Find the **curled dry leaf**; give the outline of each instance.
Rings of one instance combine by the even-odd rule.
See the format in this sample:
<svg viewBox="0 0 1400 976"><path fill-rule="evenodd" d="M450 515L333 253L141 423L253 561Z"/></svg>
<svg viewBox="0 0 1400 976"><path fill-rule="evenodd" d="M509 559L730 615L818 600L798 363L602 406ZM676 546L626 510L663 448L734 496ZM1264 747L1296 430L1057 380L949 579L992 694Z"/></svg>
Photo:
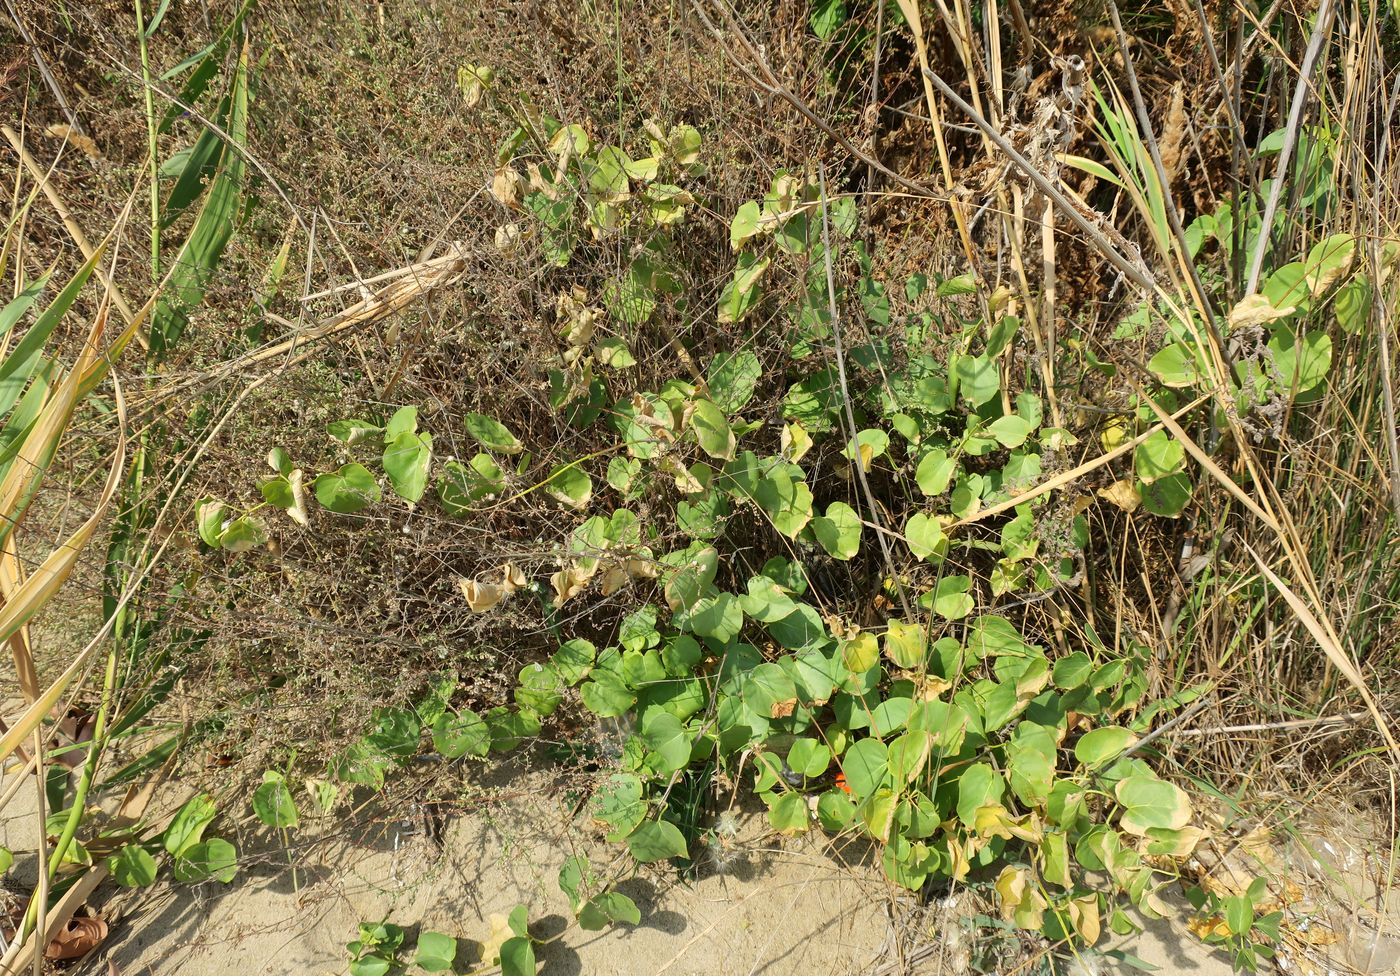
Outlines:
<svg viewBox="0 0 1400 976"><path fill-rule="evenodd" d="M458 585L471 610L478 613L489 611L508 598L517 590L526 586L528 581L523 572L512 563L506 563L501 568L501 583L484 582L474 579L458 578Z"/></svg>
<svg viewBox="0 0 1400 976"><path fill-rule="evenodd" d="M45 135L67 142L80 150L90 158L96 160L100 158L100 153L94 140L66 124L59 123L48 126L45 130Z"/></svg>
<svg viewBox="0 0 1400 976"><path fill-rule="evenodd" d="M459 578L458 585L471 610L478 613L485 612L497 606L506 595L504 588L498 584L484 583L474 579Z"/></svg>
<svg viewBox="0 0 1400 976"><path fill-rule="evenodd" d="M654 579L659 575L659 567L657 563L650 559L638 557L630 557L624 560L623 567L627 574L633 578Z"/></svg>
<svg viewBox="0 0 1400 976"><path fill-rule="evenodd" d="M76 916L69 919L45 949L44 954L47 959L59 961L78 959L86 955L105 941L109 931L108 923L103 918Z"/></svg>
<svg viewBox="0 0 1400 976"><path fill-rule="evenodd" d="M510 209L519 209L524 190L526 186L525 181L513 167L503 166L495 172L491 185L491 192L494 198L504 206Z"/></svg>
<svg viewBox="0 0 1400 976"><path fill-rule="evenodd" d="M286 510L289 517L298 524L305 527L309 524L309 518L305 495L303 470L298 468L293 470L287 478L291 488L294 503L292 507Z"/></svg>
<svg viewBox="0 0 1400 976"><path fill-rule="evenodd" d="M527 585L527 579L522 571L512 563L508 562L502 568L503 581L502 585L508 595L517 590L523 588Z"/></svg>
<svg viewBox="0 0 1400 976"><path fill-rule="evenodd" d="M485 91L494 82L496 74L494 69L485 65L464 64L458 67L457 77L459 88L467 108L474 108L479 104Z"/></svg>
<svg viewBox="0 0 1400 976"><path fill-rule="evenodd" d="M538 163L532 162L526 165L526 171L528 178L528 186L531 191L543 194L550 202L557 202L560 198L560 192L554 185L542 175Z"/></svg>
<svg viewBox="0 0 1400 976"><path fill-rule="evenodd" d="M1125 512L1132 513L1140 506L1142 499L1132 479L1121 479L1106 487L1099 489L1097 494L1110 502Z"/></svg>
<svg viewBox="0 0 1400 976"><path fill-rule="evenodd" d="M630 579L625 569L620 565L615 564L610 566L603 572L600 586L601 592L604 597L610 596L624 587Z"/></svg>
<svg viewBox="0 0 1400 976"><path fill-rule="evenodd" d="M584 572L576 566L569 566L551 575L550 580L556 595L556 605L561 605L582 591L591 577L593 572Z"/></svg>
<svg viewBox="0 0 1400 976"><path fill-rule="evenodd" d="M1266 324L1287 316L1296 311L1296 307L1290 306L1281 309L1274 306L1265 295L1256 293L1243 299L1230 311L1228 319L1232 329L1248 326Z"/></svg>
<svg viewBox="0 0 1400 976"><path fill-rule="evenodd" d="M509 223L497 227L495 234L495 246L503 253L510 254L518 248L522 235L522 231L519 223Z"/></svg>
<svg viewBox="0 0 1400 976"><path fill-rule="evenodd" d="M677 489L684 494L695 494L703 491L704 487L690 472L682 462L673 455L668 454L655 458L655 466L661 473L671 475L674 479ZM668 439L670 432L665 432Z"/></svg>

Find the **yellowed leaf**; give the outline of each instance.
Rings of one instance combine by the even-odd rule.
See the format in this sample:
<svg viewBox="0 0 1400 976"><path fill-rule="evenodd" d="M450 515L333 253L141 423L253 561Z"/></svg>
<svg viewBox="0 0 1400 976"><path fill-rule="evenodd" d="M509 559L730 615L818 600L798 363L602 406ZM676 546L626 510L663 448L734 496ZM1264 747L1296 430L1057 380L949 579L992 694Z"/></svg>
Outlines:
<svg viewBox="0 0 1400 976"><path fill-rule="evenodd" d="M459 588L472 611L478 613L489 611L499 604L506 595L504 588L498 584L490 583L484 583L474 579L458 578L458 584Z"/></svg>
<svg viewBox="0 0 1400 976"><path fill-rule="evenodd" d="M67 124L57 123L48 126L45 130L46 135L66 142L72 145L94 160L100 159L101 155L95 142L92 138L79 132Z"/></svg>
<svg viewBox="0 0 1400 976"><path fill-rule="evenodd" d="M1231 330L1249 326L1267 324L1289 315L1296 311L1296 306L1276 308L1265 295L1257 293L1248 296L1240 301L1229 313L1228 319Z"/></svg>
<svg viewBox="0 0 1400 976"><path fill-rule="evenodd" d="M1092 946L1097 942L1101 934L1099 905L1097 896L1091 895L1071 900L1069 907L1071 919L1074 928L1086 945Z"/></svg>
<svg viewBox="0 0 1400 976"><path fill-rule="evenodd" d="M1132 513L1140 506L1142 499L1132 479L1121 479L1104 488L1100 488L1097 494L1125 512Z"/></svg>
<svg viewBox="0 0 1400 976"><path fill-rule="evenodd" d="M526 188L525 180L513 167L503 166L495 172L491 185L491 194L499 203L510 209L519 209L521 199Z"/></svg>

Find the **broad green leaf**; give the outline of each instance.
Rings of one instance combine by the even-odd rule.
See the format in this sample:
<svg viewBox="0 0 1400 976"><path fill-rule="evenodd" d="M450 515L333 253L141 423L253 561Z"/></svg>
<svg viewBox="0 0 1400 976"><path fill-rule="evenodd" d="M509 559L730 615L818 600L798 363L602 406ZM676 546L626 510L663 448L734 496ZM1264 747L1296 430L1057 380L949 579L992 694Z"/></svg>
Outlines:
<svg viewBox="0 0 1400 976"><path fill-rule="evenodd" d="M224 503L211 499L200 499L195 506L197 530L200 540L212 548L218 548L228 510Z"/></svg>
<svg viewBox="0 0 1400 976"><path fill-rule="evenodd" d="M868 428L858 432L853 444L848 443L841 454L852 460L856 460L858 454L863 470L869 471L873 460L882 456L887 452L889 444L889 435L879 428Z"/></svg>
<svg viewBox="0 0 1400 976"><path fill-rule="evenodd" d="M253 810L260 820L269 827L280 829L297 827L299 820L293 797L282 774L275 771L268 771L264 773L263 783L255 790L252 801Z"/></svg>
<svg viewBox="0 0 1400 976"><path fill-rule="evenodd" d="M963 355L957 360L956 373L959 380L962 396L974 407L978 407L992 399L1000 391L1000 378L996 362L984 355L978 356L969 356Z"/></svg>
<svg viewBox="0 0 1400 976"><path fill-rule="evenodd" d="M1005 618L993 615L986 615L976 618L971 624L967 643L968 649L978 660L991 656L1007 655L1016 656L1024 656L1029 653L1030 647L1025 641L1019 631Z"/></svg>
<svg viewBox="0 0 1400 976"><path fill-rule="evenodd" d="M934 449L922 458L916 470L916 480L923 494L930 496L940 495L947 491L949 485L958 468L957 460L949 457L943 449Z"/></svg>
<svg viewBox="0 0 1400 976"><path fill-rule="evenodd" d="M1202 381L1195 354L1184 343L1169 343L1148 361L1148 368L1164 386L1175 388L1191 387Z"/></svg>
<svg viewBox="0 0 1400 976"><path fill-rule="evenodd" d="M418 937L414 962L417 967L427 972L444 972L451 971L458 951L457 940L453 937L433 931L421 931Z"/></svg>
<svg viewBox="0 0 1400 976"><path fill-rule="evenodd" d="M532 940L527 936L515 936L502 944L499 957L502 976L537 976L537 966Z"/></svg>
<svg viewBox="0 0 1400 976"><path fill-rule="evenodd" d="M219 547L223 550L236 553L245 552L266 544L268 537L263 523L252 515L244 515L227 523L219 536Z"/></svg>
<svg viewBox="0 0 1400 976"><path fill-rule="evenodd" d="M847 785L856 799L861 800L871 795L884 781L888 772L888 747L879 738L866 738L856 742L847 751L841 762Z"/></svg>
<svg viewBox="0 0 1400 976"><path fill-rule="evenodd" d="M173 871L176 882L198 882L211 877L225 884L231 883L237 872L237 853L234 845L220 838L211 839L190 845L174 858Z"/></svg>
<svg viewBox="0 0 1400 976"><path fill-rule="evenodd" d="M679 772L689 764L692 747L691 739L688 732L681 722L671 713L657 709L653 709L647 713L641 735L647 745L661 761L658 768L667 773Z"/></svg>
<svg viewBox="0 0 1400 976"><path fill-rule="evenodd" d="M911 552L915 557L926 560L936 565L941 565L949 551L950 541L943 531L938 519L921 512L910 517L905 526L904 535Z"/></svg>
<svg viewBox="0 0 1400 976"><path fill-rule="evenodd" d="M490 456L484 453L477 453L466 466L455 460L446 462L441 468L437 484L437 490L440 502L447 513L454 516L467 514L476 503L502 490L505 485L505 475Z"/></svg>
<svg viewBox="0 0 1400 976"><path fill-rule="evenodd" d="M730 242L732 251L738 252L742 250L747 241L765 232L765 227L761 225L761 210L758 201L748 201L740 206L730 224Z"/></svg>
<svg viewBox="0 0 1400 976"><path fill-rule="evenodd" d="M829 40L846 21L848 16L844 0L815 0L810 7L809 22L815 35L823 41Z"/></svg>
<svg viewBox="0 0 1400 976"><path fill-rule="evenodd" d="M1137 488L1145 511L1155 515L1167 517L1178 517L1192 500L1193 486L1190 475L1185 472L1179 472L1170 476L1159 478L1150 484L1139 482Z"/></svg>
<svg viewBox="0 0 1400 976"><path fill-rule="evenodd" d="M1345 285L1339 289L1333 301L1333 307L1339 326L1349 334L1358 335L1364 332L1372 305L1372 291L1369 280L1363 275L1358 273Z"/></svg>
<svg viewBox="0 0 1400 976"><path fill-rule="evenodd" d="M433 724L432 734L434 749L445 758L454 759L466 755L485 757L490 751L490 732L485 722L476 712L464 708L457 713L445 712L437 718Z"/></svg>
<svg viewBox="0 0 1400 976"><path fill-rule="evenodd" d="M488 450L509 454L519 453L523 448L522 444L507 427L489 416L477 413L468 413L465 418L465 426L467 433Z"/></svg>
<svg viewBox="0 0 1400 976"><path fill-rule="evenodd" d="M550 664L535 663L526 665L518 673L517 684L513 697L518 704L542 717L551 716L561 701L566 684L559 672Z"/></svg>
<svg viewBox="0 0 1400 976"><path fill-rule="evenodd" d="M1145 836L1149 829L1176 830L1186 826L1191 818L1191 804L1186 794L1174 785L1149 774L1135 774L1120 780L1114 790L1115 796L1124 809L1119 824L1122 829L1137 836Z"/></svg>
<svg viewBox="0 0 1400 976"><path fill-rule="evenodd" d="M592 898L584 904L577 917L581 928L587 931L598 931L613 923L622 922L632 925L639 925L641 918L640 911L631 898L618 892L606 892Z"/></svg>
<svg viewBox="0 0 1400 976"><path fill-rule="evenodd" d="M1055 685L1061 689L1070 690L1080 687L1088 681L1093 670L1093 662L1083 651L1078 651L1056 661L1053 668L1052 679Z"/></svg>
<svg viewBox="0 0 1400 976"><path fill-rule="evenodd" d="M743 685L742 697L745 704L756 714L765 718L779 718L791 713L797 700L797 691L791 675L775 662L763 662L750 671Z"/></svg>
<svg viewBox="0 0 1400 976"><path fill-rule="evenodd" d="M716 405L726 414L734 414L741 410L751 399L762 372L761 364L756 354L747 347L734 352L723 351L718 353L711 362L707 377L710 395Z"/></svg>
<svg viewBox="0 0 1400 976"><path fill-rule="evenodd" d="M679 829L667 820L644 821L626 838L629 849L636 860L642 863L650 863L675 857L685 857L688 853L688 847Z"/></svg>
<svg viewBox="0 0 1400 976"><path fill-rule="evenodd" d="M863 526L859 515L846 503L837 501L830 504L824 517L812 519L811 524L814 535L828 553L838 560L849 560L859 552L860 539Z"/></svg>
<svg viewBox="0 0 1400 976"><path fill-rule="evenodd" d="M719 324L740 323L750 314L757 303L761 293L760 282L771 262L770 258L758 258L748 253L740 253L732 281L726 284L720 295L718 311Z"/></svg>
<svg viewBox="0 0 1400 976"><path fill-rule="evenodd" d="M1081 737L1075 746L1075 755L1077 760L1091 770L1101 768L1115 759L1126 749L1138 740L1137 736L1128 729L1115 726L1106 726L1092 730Z"/></svg>
<svg viewBox="0 0 1400 976"><path fill-rule="evenodd" d="M831 750L826 744L811 738L798 738L790 747L787 759L788 766L795 772L809 779L817 778L826 772L831 760Z"/></svg>
<svg viewBox="0 0 1400 976"><path fill-rule="evenodd" d="M151 854L138 844L128 844L107 860L107 866L114 879L119 885L129 888L145 887L154 883L157 872L157 865Z"/></svg>
<svg viewBox="0 0 1400 976"><path fill-rule="evenodd" d="M604 202L616 203L624 200L628 197L630 189L626 168L631 161L625 152L614 146L602 146L590 157L584 157L582 162L590 191Z"/></svg>
<svg viewBox="0 0 1400 976"><path fill-rule="evenodd" d="M794 538L813 520L812 493L804 480L795 480L785 470L773 470L758 483L755 499L772 520L775 529L789 538Z"/></svg>
<svg viewBox="0 0 1400 976"><path fill-rule="evenodd" d="M946 620L958 620L966 616L975 608L975 602L969 591L971 587L971 577L964 575L950 575L940 578L932 595L932 609Z"/></svg>
<svg viewBox="0 0 1400 976"><path fill-rule="evenodd" d="M884 640L884 653L896 667L911 670L920 668L926 660L926 637L922 626L916 622L911 623L898 619L889 619ZM866 670L858 668L851 666L851 671Z"/></svg>
<svg viewBox="0 0 1400 976"><path fill-rule="evenodd" d="M552 497L570 507L577 509L586 508L592 496L592 479L577 462L558 466L552 470L546 482L546 492Z"/></svg>
<svg viewBox="0 0 1400 976"><path fill-rule="evenodd" d="M987 430L1004 448L1015 448L1021 446L1033 430L1033 426L1021 417L1013 414L1001 417L987 426Z"/></svg>
<svg viewBox="0 0 1400 976"><path fill-rule="evenodd" d="M351 461L333 473L323 474L314 481L314 489L318 502L328 510L342 514L355 513L382 499L381 491L372 474L361 464Z"/></svg>
<svg viewBox="0 0 1400 976"><path fill-rule="evenodd" d="M958 780L957 816L967 828L975 828L977 811L984 806L999 803L1004 792L1005 782L1001 774L985 763L976 763L964 769Z"/></svg>
<svg viewBox="0 0 1400 976"><path fill-rule="evenodd" d="M1028 807L1043 807L1054 782L1057 744L1052 730L1032 722L1022 721L1017 726L1007 746L1008 781L1014 794Z"/></svg>
<svg viewBox="0 0 1400 976"><path fill-rule="evenodd" d="M822 793L818 799L817 815L823 829L828 832L834 834L842 832L852 823L856 810L856 804L842 792L832 790Z"/></svg>
<svg viewBox="0 0 1400 976"><path fill-rule="evenodd" d="M371 953L360 957L349 964L350 976L388 976L393 964L389 960L380 955Z"/></svg>
<svg viewBox="0 0 1400 976"><path fill-rule="evenodd" d="M599 339L594 346L594 354L598 363L616 369L624 369L636 366L637 362L624 340L613 337Z"/></svg>
<svg viewBox="0 0 1400 976"><path fill-rule="evenodd" d="M381 459L392 488L404 500L414 503L420 502L426 490L432 455L432 438L430 434L420 434L413 431L403 431L388 441Z"/></svg>
<svg viewBox="0 0 1400 976"><path fill-rule="evenodd" d="M211 794L201 793L193 797L182 806L162 835L162 841L165 848L171 855L178 857L188 849L201 841L204 830L215 817L217 812Z"/></svg>
<svg viewBox="0 0 1400 976"><path fill-rule="evenodd" d="M1325 332L1313 331L1305 333L1301 342L1286 328L1276 333L1267 346L1273 357L1273 369L1271 373L1285 390L1302 394L1311 390L1325 380L1332 363L1332 340Z"/></svg>
<svg viewBox="0 0 1400 976"><path fill-rule="evenodd" d="M575 638L563 643L549 661L567 685L575 685L591 672L597 653L595 646L588 640L581 638Z"/></svg>
<svg viewBox="0 0 1400 976"><path fill-rule="evenodd" d="M890 743L888 750L888 767L896 787L902 788L910 783L924 771L932 751L933 737L928 731L919 729L905 732Z"/></svg>
<svg viewBox="0 0 1400 976"><path fill-rule="evenodd" d="M414 406L405 406L397 408L385 425L383 435L386 442L391 441L407 433L415 433L418 428L417 420L418 416L418 409Z"/></svg>
<svg viewBox="0 0 1400 976"><path fill-rule="evenodd" d="M1312 297L1317 297L1323 294L1350 270L1355 252L1355 238L1350 234L1343 233L1329 236L1312 247L1304 264L1304 269Z"/></svg>
<svg viewBox="0 0 1400 976"><path fill-rule="evenodd" d="M739 599L729 592L721 592L702 597L690 609L688 621L691 630L699 636L713 638L725 644L737 636L743 625L743 611Z"/></svg>
<svg viewBox="0 0 1400 976"><path fill-rule="evenodd" d="M868 632L861 632L851 637L842 645L841 660L848 671L859 674L865 673L876 667L879 661L880 648L875 636Z"/></svg>
<svg viewBox="0 0 1400 976"><path fill-rule="evenodd" d="M809 813L805 797L800 793L793 791L786 791L777 794L766 792L760 796L768 807L768 820L772 827L780 833L791 836L807 830L809 826Z"/></svg>
<svg viewBox="0 0 1400 976"><path fill-rule="evenodd" d="M608 670L594 669L590 679L578 687L583 704L592 712L600 717L616 717L626 714L637 700L635 694L628 689L619 676Z"/></svg>
<svg viewBox="0 0 1400 976"><path fill-rule="evenodd" d="M359 419L346 419L328 424L326 429L330 436L348 446L352 446L381 437L384 432L381 427Z"/></svg>
<svg viewBox="0 0 1400 976"><path fill-rule="evenodd" d="M654 272L649 261L639 258L631 263L621 279L607 282L602 294L604 304L615 319L627 325L636 326L646 323L654 312L657 304Z"/></svg>
<svg viewBox="0 0 1400 976"><path fill-rule="evenodd" d="M691 423L696 435L697 441L706 454L713 458L728 460L733 458L736 445L736 439L725 415L713 401L701 398L694 401Z"/></svg>
<svg viewBox="0 0 1400 976"><path fill-rule="evenodd" d="M1150 484L1159 479L1177 473L1185 466L1185 449L1182 444L1164 430L1156 430L1134 449L1134 466L1138 477L1144 484Z"/></svg>
<svg viewBox="0 0 1400 976"><path fill-rule="evenodd" d="M668 605L673 612L687 610L694 606L709 590L718 570L718 552L712 547L706 547L694 553L679 567L667 582L664 593Z"/></svg>
<svg viewBox="0 0 1400 976"><path fill-rule="evenodd" d="M616 774L594 794L592 802L592 813L595 818L609 825L612 829L606 838L610 841L619 843L640 824L646 815L647 809L641 781L633 774Z"/></svg>

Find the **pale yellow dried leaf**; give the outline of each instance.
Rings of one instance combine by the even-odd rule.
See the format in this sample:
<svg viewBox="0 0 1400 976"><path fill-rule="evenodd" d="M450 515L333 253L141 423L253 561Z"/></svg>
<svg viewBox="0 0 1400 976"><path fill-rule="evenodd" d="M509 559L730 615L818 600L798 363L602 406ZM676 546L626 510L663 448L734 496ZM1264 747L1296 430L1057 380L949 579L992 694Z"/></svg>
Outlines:
<svg viewBox="0 0 1400 976"><path fill-rule="evenodd" d="M1141 505L1142 499L1132 479L1121 479L1108 486L1097 491L1098 496L1107 500L1125 512L1132 513Z"/></svg>
<svg viewBox="0 0 1400 976"><path fill-rule="evenodd" d="M1288 306L1282 309L1275 307L1266 295L1255 293L1241 300L1230 312L1228 318L1231 329L1237 329L1243 327L1267 324L1289 315L1296 311L1296 306Z"/></svg>
<svg viewBox="0 0 1400 976"><path fill-rule="evenodd" d="M506 595L504 588L498 584L484 583L474 579L459 578L458 585L469 607L473 612L480 613L491 610L501 602Z"/></svg>

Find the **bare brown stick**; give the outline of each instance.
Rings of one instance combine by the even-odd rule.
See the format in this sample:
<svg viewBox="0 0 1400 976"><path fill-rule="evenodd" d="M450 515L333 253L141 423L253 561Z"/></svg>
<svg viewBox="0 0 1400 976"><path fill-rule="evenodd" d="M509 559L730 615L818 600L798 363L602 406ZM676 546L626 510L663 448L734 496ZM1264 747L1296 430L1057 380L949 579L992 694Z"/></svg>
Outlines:
<svg viewBox="0 0 1400 976"><path fill-rule="evenodd" d="M1317 727L1327 725L1357 725L1370 717L1370 713L1363 710L1309 719L1302 719L1263 723L1256 723L1181 730L1175 734L1184 737L1201 737L1213 735L1246 732L1276 731Z"/></svg>

